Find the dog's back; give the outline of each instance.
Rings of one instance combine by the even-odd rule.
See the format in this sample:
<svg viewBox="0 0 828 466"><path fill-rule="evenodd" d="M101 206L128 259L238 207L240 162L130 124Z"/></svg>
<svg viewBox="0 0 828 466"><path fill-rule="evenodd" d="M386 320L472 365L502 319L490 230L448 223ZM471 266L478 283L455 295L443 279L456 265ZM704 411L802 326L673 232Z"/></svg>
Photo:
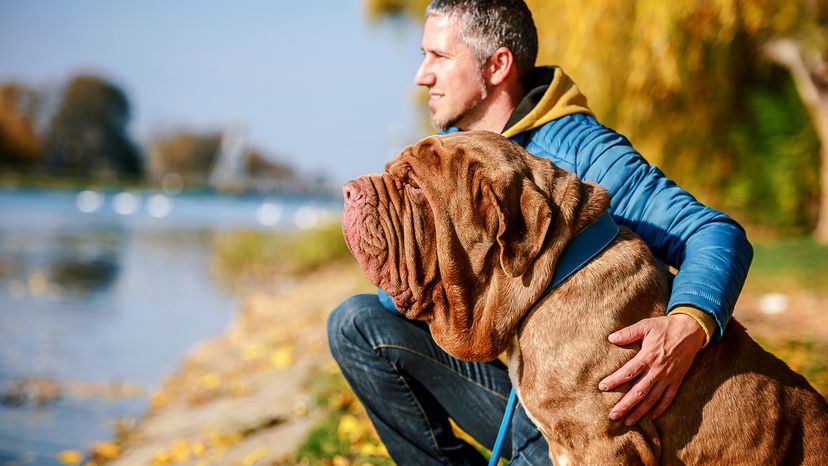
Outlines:
<svg viewBox="0 0 828 466"><path fill-rule="evenodd" d="M828 465L828 405L823 397L800 375L791 370L785 363L761 348L738 322L731 320L722 339L699 353L670 410L656 422L664 445L662 461L666 463L797 464Z"/></svg>
<svg viewBox="0 0 828 466"><path fill-rule="evenodd" d="M645 417L632 428L606 418L612 407L633 384L628 383L609 393L596 390L599 380L625 363L637 352L638 346L619 348L606 342L608 333L648 317L662 315L669 295L669 274L663 266L657 263L643 241L624 228L612 246L528 314L510 351L510 370L528 414L545 435L550 446L550 456L558 462L565 460L573 464L801 464L828 465L828 403L804 378L791 370L786 364L761 348L737 321L731 321L722 339L699 353L669 410L654 422Z"/></svg>

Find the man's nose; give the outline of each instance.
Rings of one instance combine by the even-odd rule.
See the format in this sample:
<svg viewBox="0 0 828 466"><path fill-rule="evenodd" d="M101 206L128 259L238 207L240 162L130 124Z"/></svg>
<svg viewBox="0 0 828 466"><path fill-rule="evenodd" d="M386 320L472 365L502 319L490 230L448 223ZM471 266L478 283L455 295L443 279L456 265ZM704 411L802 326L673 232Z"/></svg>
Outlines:
<svg viewBox="0 0 828 466"><path fill-rule="evenodd" d="M434 74L430 69L427 59L424 59L417 71L415 78L415 84L419 86L424 86L429 87L434 85L435 78Z"/></svg>

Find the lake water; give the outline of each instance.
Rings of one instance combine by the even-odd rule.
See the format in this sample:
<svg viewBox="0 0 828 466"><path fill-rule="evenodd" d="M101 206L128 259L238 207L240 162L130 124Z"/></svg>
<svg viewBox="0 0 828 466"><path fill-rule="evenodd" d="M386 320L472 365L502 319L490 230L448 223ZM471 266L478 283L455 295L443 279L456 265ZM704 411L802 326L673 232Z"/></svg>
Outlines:
<svg viewBox="0 0 828 466"><path fill-rule="evenodd" d="M232 317L237 301L211 278L209 240L211 231L245 229L283 230L309 228L322 219L339 216L341 200L269 196L228 196L212 194L182 194L171 196L148 192L119 193L113 192L30 190L0 190L0 393L6 393L19 380L50 379L71 383L90 382L105 384L120 382L142 386L148 393L159 386L164 376L175 369L189 348L201 340L220 333ZM54 453L67 449L85 450L95 441L110 440L116 419L140 417L147 407L147 396L114 398L65 395L42 405L23 399L0 402L0 464L57 464Z"/></svg>

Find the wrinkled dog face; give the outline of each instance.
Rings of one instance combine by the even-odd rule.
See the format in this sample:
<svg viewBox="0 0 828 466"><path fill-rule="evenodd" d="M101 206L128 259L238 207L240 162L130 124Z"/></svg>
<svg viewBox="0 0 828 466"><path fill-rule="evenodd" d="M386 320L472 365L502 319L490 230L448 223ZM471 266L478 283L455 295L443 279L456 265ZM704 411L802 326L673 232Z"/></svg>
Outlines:
<svg viewBox="0 0 828 466"><path fill-rule="evenodd" d="M387 165L385 173L361 177L346 184L344 190L343 234L349 248L372 283L387 292L407 318L427 320L438 343L451 353L467 359L483 359L496 356L501 338L489 329L481 332L493 334L475 342L477 348L471 348L468 341L457 340L457 335L471 336L476 325L493 327L494 315L488 316L482 306L504 306L502 301L519 302L512 296L500 296L505 282L524 276L542 246L553 213L543 189L534 184L540 170L545 178L555 177L550 163L535 161L516 144L494 133L470 132L427 138L405 149Z"/></svg>
<svg viewBox="0 0 828 466"><path fill-rule="evenodd" d="M434 224L432 211L416 177L405 160L414 160L413 147L408 147L391 162L383 174L364 176L349 182L343 188L344 201L343 230L345 241L370 281L393 297L399 309L404 310L411 319L420 316L427 306L425 294L435 286L437 269L434 248Z"/></svg>

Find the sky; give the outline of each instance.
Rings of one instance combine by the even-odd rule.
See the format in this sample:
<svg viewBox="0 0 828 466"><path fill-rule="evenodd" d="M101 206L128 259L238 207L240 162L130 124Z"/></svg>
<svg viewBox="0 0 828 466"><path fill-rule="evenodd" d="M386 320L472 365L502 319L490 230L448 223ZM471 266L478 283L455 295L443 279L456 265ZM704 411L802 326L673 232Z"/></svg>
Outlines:
<svg viewBox="0 0 828 466"><path fill-rule="evenodd" d="M0 82L14 80L56 93L74 74L94 72L125 90L132 105L131 136L143 145L152 135L181 128L203 131L237 128L252 145L308 175L322 175L337 184L363 174L381 171L386 161L407 144L424 135L415 109L413 77L419 64L421 30L417 24L391 21L373 23L366 19L361 0L236 0L116 0L0 0Z"/></svg>

